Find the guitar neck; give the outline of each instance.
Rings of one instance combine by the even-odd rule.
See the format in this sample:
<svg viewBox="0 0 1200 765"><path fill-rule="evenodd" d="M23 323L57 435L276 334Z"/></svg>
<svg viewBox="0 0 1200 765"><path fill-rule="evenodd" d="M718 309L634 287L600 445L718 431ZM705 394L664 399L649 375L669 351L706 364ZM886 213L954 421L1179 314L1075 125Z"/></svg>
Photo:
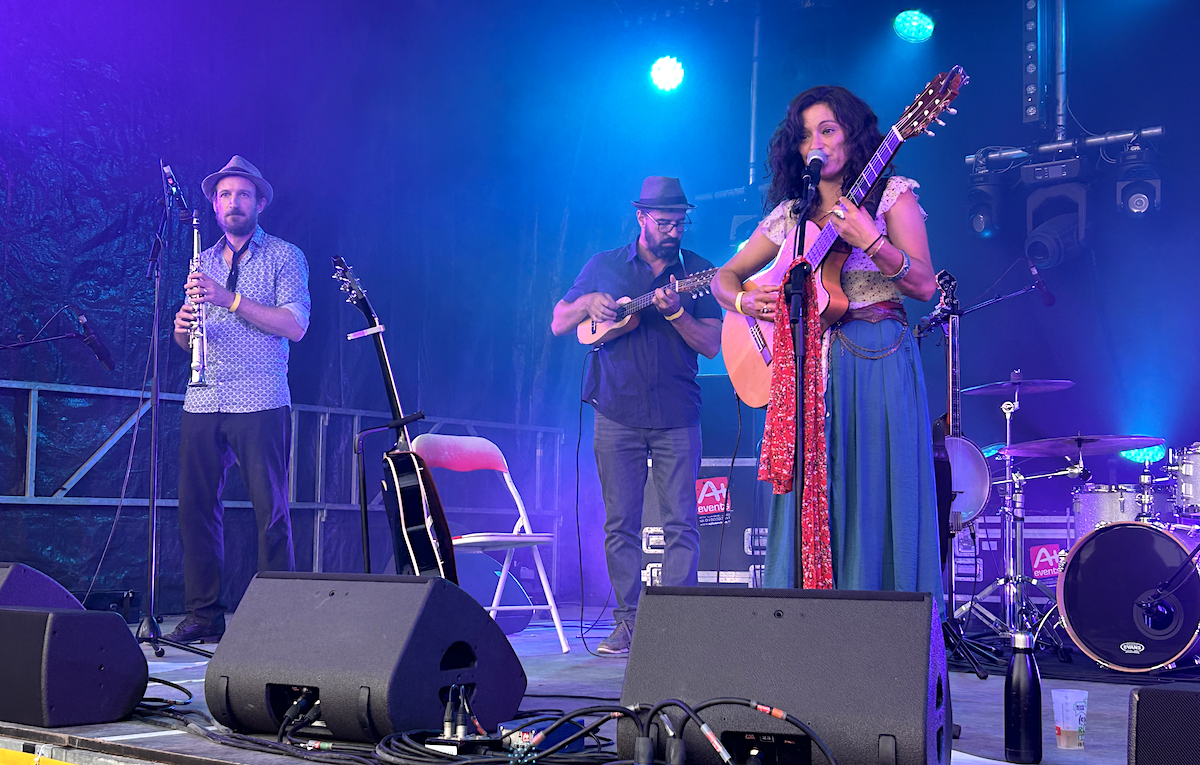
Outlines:
<svg viewBox="0 0 1200 765"><path fill-rule="evenodd" d="M948 386L948 435L955 437L961 437L961 398L959 346L959 315L953 314L948 317L947 326Z"/></svg>
<svg viewBox="0 0 1200 765"><path fill-rule="evenodd" d="M687 294L701 289L709 284L716 269L709 270L688 277L675 283L675 288L678 294ZM619 321L652 305L655 291L651 291L618 306L616 320Z"/></svg>
<svg viewBox="0 0 1200 765"><path fill-rule="evenodd" d="M893 125L885 136L883 141L872 156L847 195L856 206L861 205L904 141ZM838 233L831 223L826 223L819 235L805 254L805 258L815 270L838 237Z"/></svg>
<svg viewBox="0 0 1200 765"><path fill-rule="evenodd" d="M405 416L400 402L385 343L381 332L372 336L385 384L385 389L393 419L399 419ZM399 429L396 443L392 450L408 451L410 441L406 426Z"/></svg>

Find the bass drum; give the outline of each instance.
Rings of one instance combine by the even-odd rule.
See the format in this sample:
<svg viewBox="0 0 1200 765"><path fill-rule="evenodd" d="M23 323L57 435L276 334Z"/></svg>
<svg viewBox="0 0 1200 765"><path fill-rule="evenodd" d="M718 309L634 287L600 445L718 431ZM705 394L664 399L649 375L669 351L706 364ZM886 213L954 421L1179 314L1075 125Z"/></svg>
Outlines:
<svg viewBox="0 0 1200 765"><path fill-rule="evenodd" d="M1179 569L1200 536L1200 527L1166 527L1137 522L1119 522L1099 527L1080 539L1070 551L1058 581L1057 598L1066 629L1078 648L1105 667L1125 672L1150 672L1194 654L1200 628L1200 572L1194 564L1187 566L1156 607L1138 605L1154 597L1158 587Z"/></svg>

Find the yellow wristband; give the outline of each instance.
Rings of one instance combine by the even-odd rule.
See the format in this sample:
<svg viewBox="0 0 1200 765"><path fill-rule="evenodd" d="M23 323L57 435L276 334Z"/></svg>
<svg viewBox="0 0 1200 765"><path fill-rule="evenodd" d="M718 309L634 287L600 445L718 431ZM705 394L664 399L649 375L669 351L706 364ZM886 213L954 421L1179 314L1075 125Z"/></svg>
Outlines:
<svg viewBox="0 0 1200 765"><path fill-rule="evenodd" d="M231 313L235 312L239 306L242 298L240 292L237 292L231 305L229 309Z"/></svg>
<svg viewBox="0 0 1200 765"><path fill-rule="evenodd" d="M745 293L745 291L739 291L735 298L735 307L738 313L743 315L747 315L742 307L741 301L742 297Z"/></svg>
<svg viewBox="0 0 1200 765"><path fill-rule="evenodd" d="M665 317L669 321L674 321L684 314L684 310L681 305L680 308L674 313Z"/></svg>

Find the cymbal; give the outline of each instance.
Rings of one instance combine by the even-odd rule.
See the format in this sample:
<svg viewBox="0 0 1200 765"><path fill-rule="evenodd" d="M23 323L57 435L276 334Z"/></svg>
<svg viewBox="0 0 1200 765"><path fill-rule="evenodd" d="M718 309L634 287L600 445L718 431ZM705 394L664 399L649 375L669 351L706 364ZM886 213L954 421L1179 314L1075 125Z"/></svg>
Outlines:
<svg viewBox="0 0 1200 765"><path fill-rule="evenodd" d="M1063 457L1074 458L1080 455L1089 455L1109 453L1144 448L1164 444L1166 439L1154 437L1123 435L1080 435L1069 437L1046 438L1020 443L1001 449L999 453L1019 457Z"/></svg>
<svg viewBox="0 0 1200 765"><path fill-rule="evenodd" d="M965 395L999 395L1008 396L1014 391L1026 394L1034 394L1058 391L1072 387L1075 383L1071 380L1059 379L1028 379L1026 380L994 382L964 389L960 392Z"/></svg>

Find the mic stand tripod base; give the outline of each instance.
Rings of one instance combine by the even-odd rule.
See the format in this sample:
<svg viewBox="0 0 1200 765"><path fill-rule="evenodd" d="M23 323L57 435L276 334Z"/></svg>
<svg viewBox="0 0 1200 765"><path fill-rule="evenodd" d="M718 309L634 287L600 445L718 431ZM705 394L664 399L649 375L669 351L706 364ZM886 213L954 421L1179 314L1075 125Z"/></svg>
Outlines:
<svg viewBox="0 0 1200 765"><path fill-rule="evenodd" d="M161 629L157 618L152 614L143 615L135 636L139 644L148 643L151 647L156 657L161 657L166 653L161 646L167 646L208 658L213 658L213 652L186 644L164 639L161 635Z"/></svg>

